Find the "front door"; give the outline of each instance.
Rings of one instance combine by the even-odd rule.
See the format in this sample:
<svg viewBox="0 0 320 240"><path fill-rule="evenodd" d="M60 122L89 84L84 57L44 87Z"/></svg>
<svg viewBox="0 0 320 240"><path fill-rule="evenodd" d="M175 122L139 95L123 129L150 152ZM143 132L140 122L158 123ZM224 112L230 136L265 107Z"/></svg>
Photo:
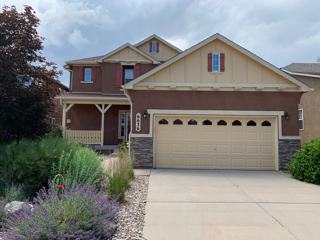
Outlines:
<svg viewBox="0 0 320 240"><path fill-rule="evenodd" d="M118 136L119 134L119 139L124 139L122 140L128 141L130 130L130 111L128 110L123 110L119 111L119 129Z"/></svg>

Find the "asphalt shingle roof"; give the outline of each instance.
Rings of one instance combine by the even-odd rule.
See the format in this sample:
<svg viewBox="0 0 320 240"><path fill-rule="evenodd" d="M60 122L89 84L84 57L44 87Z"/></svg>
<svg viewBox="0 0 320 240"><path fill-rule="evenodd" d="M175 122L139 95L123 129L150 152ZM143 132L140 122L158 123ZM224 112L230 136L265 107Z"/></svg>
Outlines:
<svg viewBox="0 0 320 240"><path fill-rule="evenodd" d="M293 63L281 68L290 72L297 73L301 73L308 74L319 75L320 77L320 63Z"/></svg>

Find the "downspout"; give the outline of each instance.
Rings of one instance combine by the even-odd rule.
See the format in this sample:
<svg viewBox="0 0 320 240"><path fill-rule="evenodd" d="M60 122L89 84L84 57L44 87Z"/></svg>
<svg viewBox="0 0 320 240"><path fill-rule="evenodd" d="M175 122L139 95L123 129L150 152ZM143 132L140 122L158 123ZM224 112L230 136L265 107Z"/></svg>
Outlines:
<svg viewBox="0 0 320 240"><path fill-rule="evenodd" d="M130 126L129 141L129 153L131 158L131 133L133 130L133 123L132 119L133 117L132 112L133 114L132 106L133 106L131 98L127 90L127 89L124 88L124 85L122 85L122 88L124 91L125 96L128 98L130 105Z"/></svg>

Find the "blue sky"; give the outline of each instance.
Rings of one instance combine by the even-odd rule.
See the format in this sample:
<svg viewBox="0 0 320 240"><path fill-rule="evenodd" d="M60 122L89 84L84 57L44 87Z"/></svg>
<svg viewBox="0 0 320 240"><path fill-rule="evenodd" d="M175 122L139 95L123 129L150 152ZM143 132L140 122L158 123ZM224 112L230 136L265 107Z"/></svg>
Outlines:
<svg viewBox="0 0 320 240"><path fill-rule="evenodd" d="M68 60L104 54L127 42L134 43L154 33L166 39L181 49L186 49L207 37L217 32L222 34L280 68L292 62L315 62L320 55L320 0L273 0L263 1L241 0L142 0L23 0L0 0L0 5L16 5L20 10L24 4L34 7L41 22L38 33L45 38L43 54L50 60L58 64L59 69L63 70L64 61ZM60 79L64 84L69 85L69 73L65 70Z"/></svg>

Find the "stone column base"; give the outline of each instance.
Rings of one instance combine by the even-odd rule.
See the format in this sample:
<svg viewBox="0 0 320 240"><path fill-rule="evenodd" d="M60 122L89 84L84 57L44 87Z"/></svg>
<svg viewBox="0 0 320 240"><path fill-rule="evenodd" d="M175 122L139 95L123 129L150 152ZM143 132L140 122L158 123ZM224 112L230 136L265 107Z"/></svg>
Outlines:
<svg viewBox="0 0 320 240"><path fill-rule="evenodd" d="M279 139L279 170L286 170L288 169L288 165L294 153L300 148L301 142L299 139Z"/></svg>
<svg viewBox="0 0 320 240"><path fill-rule="evenodd" d="M152 168L153 166L153 138L151 137L130 137L130 151L132 158L133 156L134 166L136 168Z"/></svg>

